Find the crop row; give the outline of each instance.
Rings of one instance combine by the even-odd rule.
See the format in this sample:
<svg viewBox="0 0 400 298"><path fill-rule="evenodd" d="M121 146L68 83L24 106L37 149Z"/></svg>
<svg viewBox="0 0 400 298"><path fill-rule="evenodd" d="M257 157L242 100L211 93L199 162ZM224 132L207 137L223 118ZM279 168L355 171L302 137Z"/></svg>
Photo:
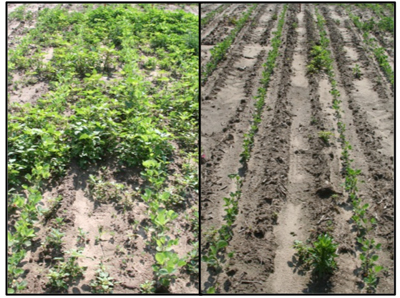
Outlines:
<svg viewBox="0 0 400 298"><path fill-rule="evenodd" d="M208 78L211 74L216 68L218 63L224 59L229 48L235 39L237 34L241 31L247 20L257 6L257 4L253 4L250 8L249 11L244 14L240 19L236 21L236 25L234 29L230 33L223 41L215 46L211 51L211 57L209 62L205 66L204 72L202 70L201 77L202 85L204 85Z"/></svg>
<svg viewBox="0 0 400 298"><path fill-rule="evenodd" d="M229 244L232 237L232 226L234 223L238 214L238 204L241 197L241 188L243 182L239 174L231 174L227 176L234 181L236 186L236 190L230 193L229 197L223 197L225 214L224 219L225 223L217 230L213 229L207 233L206 242L209 246L204 251L204 255L202 258L202 262L219 271L221 268L220 258L224 259L220 252L223 252ZM287 5L285 5L280 17L278 24L278 28L273 39L271 41L273 48L269 53L265 67L261 81L262 87L258 89L257 101L255 105L257 110L257 115L254 116L254 123L251 127L253 132L253 126L257 126L261 120L261 116L264 105L264 99L266 95L269 84L270 78L273 72L278 54L279 47L281 43L282 29L284 24ZM216 289L215 285L208 288L207 293L215 293ZM229 252L226 256L232 257L235 252ZM244 148L248 142L245 138L244 143ZM250 147L247 155L250 157ZM253 139L256 132L255 130L253 133Z"/></svg>
<svg viewBox="0 0 400 298"><path fill-rule="evenodd" d="M203 256L201 260L204 263L210 268L214 268L218 273L221 269L221 260L225 260L223 253L228 245L233 236L232 226L234 223L239 212L238 205L241 195L242 180L238 174L231 174L227 176L234 181L236 186L236 190L230 193L229 197L224 197L223 199L225 203L224 208L225 213L224 219L225 223L218 229L212 229L206 233L206 238L204 242L207 243L206 247L203 251ZM213 285L207 289L207 294L214 294L216 291L216 286L218 283L218 276ZM230 252L226 255L233 258L234 252Z"/></svg>
<svg viewBox="0 0 400 298"><path fill-rule="evenodd" d="M213 19L216 14L218 14L229 7L231 5L229 4L222 4L216 9L207 14L204 18L201 19L201 27L202 29L206 27Z"/></svg>
<svg viewBox="0 0 400 298"><path fill-rule="evenodd" d="M278 55L279 48L281 44L282 30L285 20L285 16L287 8L287 5L285 5L279 19L277 31L273 32L274 36L271 40L272 49L269 51L267 61L264 65L264 69L262 74L261 85L263 86L258 89L258 93L256 97L255 112L253 116L253 122L250 129L250 132L244 135L243 150L241 154L241 162L247 163L250 158L250 154L254 141L254 136L258 130L258 126L261 121L261 117L265 103L265 99L269 85L269 83L275 67L276 59Z"/></svg>

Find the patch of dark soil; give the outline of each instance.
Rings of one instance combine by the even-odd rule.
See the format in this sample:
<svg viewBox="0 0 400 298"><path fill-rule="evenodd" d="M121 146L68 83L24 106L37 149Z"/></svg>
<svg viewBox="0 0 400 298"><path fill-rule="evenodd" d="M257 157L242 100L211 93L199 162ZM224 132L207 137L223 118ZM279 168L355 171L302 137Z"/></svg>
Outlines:
<svg viewBox="0 0 400 298"><path fill-rule="evenodd" d="M260 45L268 45L268 43L270 39L271 32L275 22L276 22L276 19L272 17L270 20L268 20L266 28L262 34L261 38L259 40ZM279 5L274 8L273 15L278 15L278 13Z"/></svg>

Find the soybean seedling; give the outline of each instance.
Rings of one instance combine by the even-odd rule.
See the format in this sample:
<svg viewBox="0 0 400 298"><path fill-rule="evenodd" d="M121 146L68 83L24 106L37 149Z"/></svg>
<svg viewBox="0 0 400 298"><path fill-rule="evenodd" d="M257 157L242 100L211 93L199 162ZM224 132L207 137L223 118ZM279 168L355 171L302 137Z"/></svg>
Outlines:
<svg viewBox="0 0 400 298"><path fill-rule="evenodd" d="M354 68L353 69L353 75L356 76L354 77L358 79L361 78L361 72L360 68L358 64L355 64Z"/></svg>
<svg viewBox="0 0 400 298"><path fill-rule="evenodd" d="M296 241L293 247L297 250L297 254L299 258L299 262L306 265L306 267L313 267L313 274L320 278L321 278L327 274L333 273L331 272L338 267L337 266L335 259L337 256L336 251L338 244L334 243L332 238L329 235L326 234L318 236L317 240L310 246L305 245L300 241Z"/></svg>
<svg viewBox="0 0 400 298"><path fill-rule="evenodd" d="M102 263L98 266L100 267L96 272L95 276L95 280L92 280L91 285L90 283L92 293L108 294L113 292L112 291L115 283L114 278L110 276L108 272L106 272L105 267Z"/></svg>
<svg viewBox="0 0 400 298"><path fill-rule="evenodd" d="M144 283L140 284L140 290L142 294L150 294L155 292L155 288L154 286L155 282L154 281L150 281L146 280Z"/></svg>
<svg viewBox="0 0 400 298"><path fill-rule="evenodd" d="M325 144L329 144L330 135L331 137L333 134L332 132L328 131L321 131L318 133L318 137L323 140Z"/></svg>

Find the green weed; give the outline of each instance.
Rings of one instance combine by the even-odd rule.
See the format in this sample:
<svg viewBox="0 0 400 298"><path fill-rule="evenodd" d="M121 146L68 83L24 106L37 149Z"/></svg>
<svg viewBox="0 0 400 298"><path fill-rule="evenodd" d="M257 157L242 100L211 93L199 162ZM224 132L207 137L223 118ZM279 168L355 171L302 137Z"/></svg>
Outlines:
<svg viewBox="0 0 400 298"><path fill-rule="evenodd" d="M318 131L318 136L325 144L329 144L330 137L334 134L333 133L329 131L320 131L319 133Z"/></svg>
<svg viewBox="0 0 400 298"><path fill-rule="evenodd" d="M144 283L140 284L140 292L143 294L149 294L154 293L156 289L155 289L154 285L155 283L154 281L150 281L146 280Z"/></svg>
<svg viewBox="0 0 400 298"><path fill-rule="evenodd" d="M113 289L115 284L116 284L115 279L110 276L108 272L106 272L104 264L100 263L99 268L96 272L95 276L95 280L92 280L90 284L92 293L105 294L112 294Z"/></svg>
<svg viewBox="0 0 400 298"><path fill-rule="evenodd" d="M73 281L78 277L83 275L85 268L78 265L77 261L79 257L83 257L81 251L71 250L66 252L70 255L66 259L62 257L60 258L53 258L59 262L55 267L55 269L51 268L47 276L49 280L48 285L52 288L59 291L64 291L68 288L68 284Z"/></svg>
<svg viewBox="0 0 400 298"><path fill-rule="evenodd" d="M358 78L361 78L361 72L360 68L358 64L356 64L353 69L353 74L356 78L360 79Z"/></svg>
<svg viewBox="0 0 400 298"><path fill-rule="evenodd" d="M296 255L297 254L299 258L299 262L304 264L313 268L313 272L319 279L333 272L337 267L335 259L337 256L336 251L338 244L334 243L332 238L328 234L318 236L317 240L310 246L306 246L300 241L295 241L294 247L297 251Z"/></svg>

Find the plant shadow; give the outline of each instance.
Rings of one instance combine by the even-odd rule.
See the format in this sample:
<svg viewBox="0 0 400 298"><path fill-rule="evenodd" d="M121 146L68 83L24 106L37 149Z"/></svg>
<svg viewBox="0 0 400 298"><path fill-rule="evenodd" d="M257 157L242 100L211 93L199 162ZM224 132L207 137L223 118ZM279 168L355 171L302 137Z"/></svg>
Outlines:
<svg viewBox="0 0 400 298"><path fill-rule="evenodd" d="M325 275L320 278L314 277L311 280L307 285L307 288L306 288L301 291L305 294L311 294L309 293L316 294L326 294L331 292L332 284L330 280L331 275Z"/></svg>
<svg viewBox="0 0 400 298"><path fill-rule="evenodd" d="M292 261L288 261L287 263L289 267L293 269L293 273L297 273L298 275L302 276L306 275L305 269L304 271L302 268L304 264L300 261L294 256L292 256Z"/></svg>

